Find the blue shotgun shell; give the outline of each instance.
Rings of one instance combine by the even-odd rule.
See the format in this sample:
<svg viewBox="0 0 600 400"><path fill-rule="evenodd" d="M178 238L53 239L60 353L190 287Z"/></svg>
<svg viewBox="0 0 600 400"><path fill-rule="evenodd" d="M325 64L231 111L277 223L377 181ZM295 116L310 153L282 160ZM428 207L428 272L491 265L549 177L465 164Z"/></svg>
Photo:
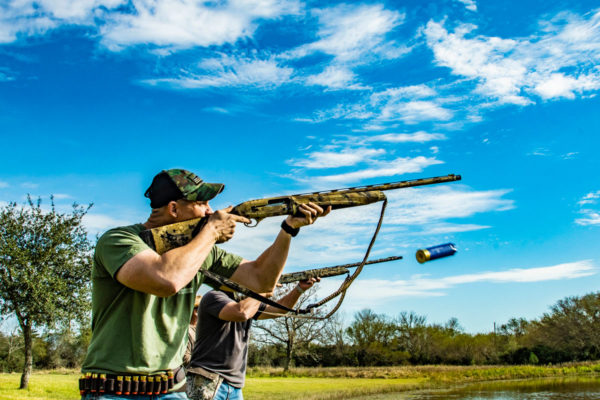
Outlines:
<svg viewBox="0 0 600 400"><path fill-rule="evenodd" d="M416 258L419 263L423 263L428 261L453 255L458 251L453 243L447 243L445 244L439 245L431 247L424 249L419 249L416 253Z"/></svg>

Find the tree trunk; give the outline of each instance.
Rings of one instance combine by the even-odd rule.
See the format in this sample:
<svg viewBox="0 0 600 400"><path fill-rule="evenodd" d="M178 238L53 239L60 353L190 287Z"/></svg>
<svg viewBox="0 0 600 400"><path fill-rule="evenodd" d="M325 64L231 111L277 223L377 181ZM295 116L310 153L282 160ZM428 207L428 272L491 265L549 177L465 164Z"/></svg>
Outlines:
<svg viewBox="0 0 600 400"><path fill-rule="evenodd" d="M32 369L32 331L31 326L26 325L22 327L24 342L24 349L25 357L24 366L19 389L27 389Z"/></svg>
<svg viewBox="0 0 600 400"><path fill-rule="evenodd" d="M284 372L288 371L293 360L294 339L293 333L292 335L291 333L288 340L286 343L286 357L284 367Z"/></svg>

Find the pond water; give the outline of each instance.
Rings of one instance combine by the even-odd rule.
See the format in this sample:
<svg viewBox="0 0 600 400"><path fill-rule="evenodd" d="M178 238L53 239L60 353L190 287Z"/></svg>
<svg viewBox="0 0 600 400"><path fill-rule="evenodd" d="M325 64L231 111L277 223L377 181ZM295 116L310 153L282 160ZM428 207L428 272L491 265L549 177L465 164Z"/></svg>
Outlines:
<svg viewBox="0 0 600 400"><path fill-rule="evenodd" d="M495 382L472 384L445 390L425 391L414 393L400 393L381 395L368 397L369 400L390 400L394 399L405 400L444 400L448 399L455 400L593 400L600 400L600 378L569 378L565 379L548 379Z"/></svg>

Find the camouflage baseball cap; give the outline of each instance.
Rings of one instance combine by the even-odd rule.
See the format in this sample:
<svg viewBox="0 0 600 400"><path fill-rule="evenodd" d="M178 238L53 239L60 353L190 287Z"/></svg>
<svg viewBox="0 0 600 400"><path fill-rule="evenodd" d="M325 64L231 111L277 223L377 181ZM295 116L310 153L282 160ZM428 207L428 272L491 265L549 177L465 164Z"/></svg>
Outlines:
<svg viewBox="0 0 600 400"><path fill-rule="evenodd" d="M170 169L162 171L154 177L152 183L145 193L145 197L151 199L151 208L159 208L167 204L171 201L182 199L193 201L207 201L212 199L224 189L224 185L219 183L209 183L205 182L192 172L182 169Z"/></svg>

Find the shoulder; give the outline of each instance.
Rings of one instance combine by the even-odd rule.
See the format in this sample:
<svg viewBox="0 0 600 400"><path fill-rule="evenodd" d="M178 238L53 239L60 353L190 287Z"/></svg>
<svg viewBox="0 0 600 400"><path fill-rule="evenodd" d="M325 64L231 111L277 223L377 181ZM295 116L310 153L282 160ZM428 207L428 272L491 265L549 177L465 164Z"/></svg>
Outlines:
<svg viewBox="0 0 600 400"><path fill-rule="evenodd" d="M134 224L132 225L117 227L110 229L101 235L98 241L98 243L109 241L114 239L119 238L133 237L141 239L139 236L140 233L145 230L144 225L140 224Z"/></svg>
<svg viewBox="0 0 600 400"><path fill-rule="evenodd" d="M139 235L145 228L142 224L135 224L133 225L118 227L110 229L100 236L96 245L97 250L107 246L123 244L143 243L143 241Z"/></svg>
<svg viewBox="0 0 600 400"><path fill-rule="evenodd" d="M119 268L132 257L145 250L149 249L148 245L143 241L138 234L146 228L141 224L124 226L111 229L106 232L99 238L95 248L95 264L104 267L110 274L114 276Z"/></svg>

